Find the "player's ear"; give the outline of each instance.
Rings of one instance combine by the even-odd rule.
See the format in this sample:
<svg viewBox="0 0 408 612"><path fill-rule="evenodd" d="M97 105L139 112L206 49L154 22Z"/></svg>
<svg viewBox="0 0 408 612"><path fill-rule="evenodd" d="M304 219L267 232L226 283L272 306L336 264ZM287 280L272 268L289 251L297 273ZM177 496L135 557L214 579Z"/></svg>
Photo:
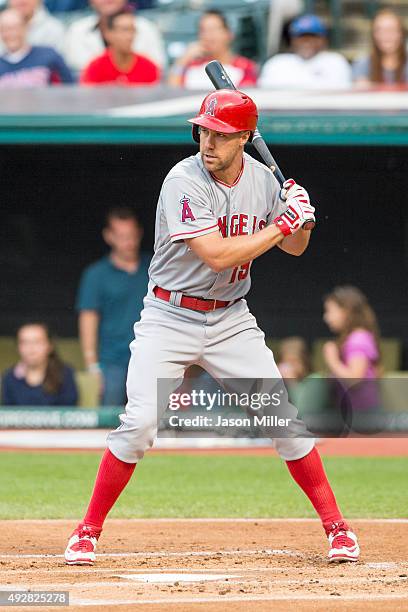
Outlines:
<svg viewBox="0 0 408 612"><path fill-rule="evenodd" d="M248 141L250 137L251 133L250 131L245 131L241 133L241 145L244 146Z"/></svg>

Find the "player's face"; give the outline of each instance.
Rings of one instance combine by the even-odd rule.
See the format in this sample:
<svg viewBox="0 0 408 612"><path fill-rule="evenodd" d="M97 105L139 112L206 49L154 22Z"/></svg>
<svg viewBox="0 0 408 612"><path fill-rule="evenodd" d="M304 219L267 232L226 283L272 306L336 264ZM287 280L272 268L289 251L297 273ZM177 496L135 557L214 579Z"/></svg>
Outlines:
<svg viewBox="0 0 408 612"><path fill-rule="evenodd" d="M324 313L323 317L324 321L332 332L336 333L340 333L345 327L347 320L347 313L346 309L342 307L336 302L332 300L326 300L324 304Z"/></svg>
<svg viewBox="0 0 408 612"><path fill-rule="evenodd" d="M52 350L52 346L43 327L39 325L26 325L19 330L17 341L18 343L18 350L21 361L28 367L39 367L44 366L47 362L49 354Z"/></svg>
<svg viewBox="0 0 408 612"><path fill-rule="evenodd" d="M112 250L118 257L127 261L134 261L134 260L138 253L142 236L142 231L139 225L132 219L118 219L114 218L111 219L108 227L104 230L103 235L105 242L110 246Z"/></svg>
<svg viewBox="0 0 408 612"><path fill-rule="evenodd" d="M200 151L204 165L208 171L213 172L222 171L226 170L242 157L243 148L249 137L249 132L240 132L231 134L227 134L219 132L202 127L200 127Z"/></svg>
<svg viewBox="0 0 408 612"><path fill-rule="evenodd" d="M374 21L373 30L373 38L379 50L383 53L388 54L395 53L400 47L403 36L399 22L397 18L390 14L386 14L376 17L378 18Z"/></svg>

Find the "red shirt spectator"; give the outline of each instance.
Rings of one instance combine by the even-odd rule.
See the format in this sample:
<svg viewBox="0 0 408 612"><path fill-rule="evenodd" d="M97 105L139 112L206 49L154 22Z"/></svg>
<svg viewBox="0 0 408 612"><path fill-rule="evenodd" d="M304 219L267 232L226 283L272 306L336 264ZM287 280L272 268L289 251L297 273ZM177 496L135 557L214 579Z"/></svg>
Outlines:
<svg viewBox="0 0 408 612"><path fill-rule="evenodd" d="M86 67L80 78L80 82L84 84L117 84L121 85L148 84L158 84L160 77L160 70L154 63L144 56L132 53L133 60L128 70L124 70L117 67L111 50L109 48L106 52L99 56Z"/></svg>
<svg viewBox="0 0 408 612"><path fill-rule="evenodd" d="M130 9L125 9L107 18L105 35L109 48L102 54L89 63L81 75L80 82L84 84L120 84L124 85L145 84L157 84L160 78L160 70L151 60L134 52L132 48L134 38L136 34L136 29L133 15Z"/></svg>

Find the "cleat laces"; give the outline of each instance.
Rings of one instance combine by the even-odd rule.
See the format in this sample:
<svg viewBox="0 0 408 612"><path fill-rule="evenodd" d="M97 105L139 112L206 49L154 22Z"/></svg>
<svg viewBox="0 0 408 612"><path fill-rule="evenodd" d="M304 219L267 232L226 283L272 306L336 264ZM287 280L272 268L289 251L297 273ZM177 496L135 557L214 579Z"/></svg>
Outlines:
<svg viewBox="0 0 408 612"><path fill-rule="evenodd" d="M347 535L347 529L346 525L342 522L338 523L333 523L333 528L330 532L330 534L333 538L333 543L336 548L346 547L350 547L355 545L354 541L350 539Z"/></svg>
<svg viewBox="0 0 408 612"><path fill-rule="evenodd" d="M91 538L98 538L98 534L94 532L90 529L86 527L81 528L78 533L79 540L76 546L77 549L82 552L88 552L93 550L94 546L92 542L91 543Z"/></svg>

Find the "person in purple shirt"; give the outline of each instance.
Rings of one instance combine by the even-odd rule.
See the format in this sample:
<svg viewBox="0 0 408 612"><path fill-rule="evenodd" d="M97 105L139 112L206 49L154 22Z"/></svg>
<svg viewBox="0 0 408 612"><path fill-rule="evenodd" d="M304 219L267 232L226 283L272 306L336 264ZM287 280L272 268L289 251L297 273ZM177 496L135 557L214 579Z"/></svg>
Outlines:
<svg viewBox="0 0 408 612"><path fill-rule="evenodd" d="M376 316L366 297L358 288L351 286L341 286L336 288L324 299L324 320L332 332L337 335L337 341L327 341L323 347L323 356L328 369L331 374L345 390L347 400L352 411L373 411L380 408L380 397L376 380L381 373L379 342L379 331Z"/></svg>
<svg viewBox="0 0 408 612"><path fill-rule="evenodd" d="M26 406L69 406L76 405L78 400L78 393L74 378L73 370L62 362L55 349L47 326L43 323L29 323L20 327L17 334L17 342L20 361L12 368L5 371L1 381L2 399L2 405L11 406L21 405Z"/></svg>
<svg viewBox="0 0 408 612"><path fill-rule="evenodd" d="M63 59L55 50L49 47L37 46L30 46L27 41L27 27L21 14L13 9L7 9L0 14L0 36L6 48L6 52L0 57L0 87L33 87L61 83L73 83L74 79Z"/></svg>

